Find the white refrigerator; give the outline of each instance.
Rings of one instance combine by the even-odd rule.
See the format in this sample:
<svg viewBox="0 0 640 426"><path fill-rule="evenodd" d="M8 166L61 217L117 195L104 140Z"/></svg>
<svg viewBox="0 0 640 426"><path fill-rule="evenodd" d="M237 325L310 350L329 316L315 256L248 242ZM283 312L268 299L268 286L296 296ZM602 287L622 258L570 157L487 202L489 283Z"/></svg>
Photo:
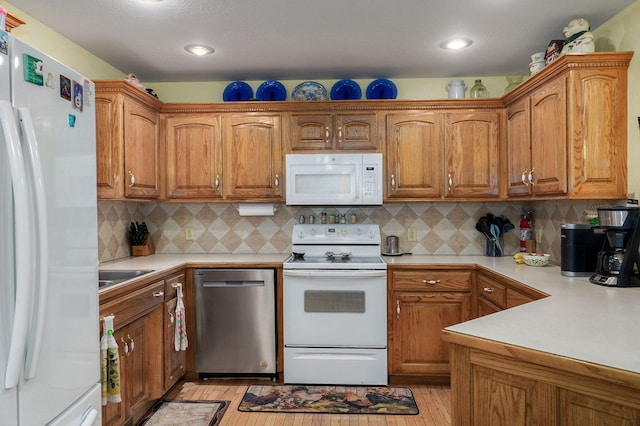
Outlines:
<svg viewBox="0 0 640 426"><path fill-rule="evenodd" d="M0 32L0 178L0 424L5 425L36 426L49 425L100 425L101 417L97 267L98 263L94 84L52 58Z"/></svg>

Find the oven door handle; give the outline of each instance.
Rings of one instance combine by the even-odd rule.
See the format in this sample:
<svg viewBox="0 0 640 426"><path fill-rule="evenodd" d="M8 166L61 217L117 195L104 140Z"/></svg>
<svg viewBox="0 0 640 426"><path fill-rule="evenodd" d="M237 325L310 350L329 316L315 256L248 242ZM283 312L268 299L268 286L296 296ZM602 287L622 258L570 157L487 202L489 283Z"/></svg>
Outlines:
<svg viewBox="0 0 640 426"><path fill-rule="evenodd" d="M282 275L289 277L299 277L323 279L326 278L361 278L382 277L386 277L388 271L384 270L285 270Z"/></svg>

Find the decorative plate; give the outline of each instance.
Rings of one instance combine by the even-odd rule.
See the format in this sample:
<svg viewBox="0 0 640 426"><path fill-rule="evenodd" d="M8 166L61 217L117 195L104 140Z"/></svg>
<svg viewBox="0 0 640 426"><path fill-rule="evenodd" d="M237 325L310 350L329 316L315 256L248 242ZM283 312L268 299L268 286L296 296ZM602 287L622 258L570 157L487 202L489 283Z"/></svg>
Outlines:
<svg viewBox="0 0 640 426"><path fill-rule="evenodd" d="M223 94L223 101L246 101L250 100L253 96L253 90L246 82L236 81L231 83L224 89Z"/></svg>
<svg viewBox="0 0 640 426"><path fill-rule="evenodd" d="M331 90L331 100L357 100L361 98L362 94L361 87L354 81L349 79L345 79L339 81L334 84Z"/></svg>
<svg viewBox="0 0 640 426"><path fill-rule="evenodd" d="M313 81L309 81L300 84L296 86L292 92L291 96L292 100L310 101L327 100L329 99L327 92L325 88L322 84Z"/></svg>
<svg viewBox="0 0 640 426"><path fill-rule="evenodd" d="M269 80L262 83L258 88L256 92L256 98L261 101L282 101L286 100L286 90L283 84L278 81L274 80Z"/></svg>
<svg viewBox="0 0 640 426"><path fill-rule="evenodd" d="M397 88L393 82L387 79L378 79L370 83L366 91L366 95L367 99L395 99L397 95Z"/></svg>

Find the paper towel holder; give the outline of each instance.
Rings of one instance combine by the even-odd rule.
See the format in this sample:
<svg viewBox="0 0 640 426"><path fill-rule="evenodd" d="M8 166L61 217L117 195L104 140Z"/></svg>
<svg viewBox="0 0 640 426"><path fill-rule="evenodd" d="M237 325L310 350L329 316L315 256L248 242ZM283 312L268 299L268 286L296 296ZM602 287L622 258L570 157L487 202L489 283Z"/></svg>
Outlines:
<svg viewBox="0 0 640 426"><path fill-rule="evenodd" d="M237 208L240 216L273 216L277 210L277 206L272 203L239 203Z"/></svg>

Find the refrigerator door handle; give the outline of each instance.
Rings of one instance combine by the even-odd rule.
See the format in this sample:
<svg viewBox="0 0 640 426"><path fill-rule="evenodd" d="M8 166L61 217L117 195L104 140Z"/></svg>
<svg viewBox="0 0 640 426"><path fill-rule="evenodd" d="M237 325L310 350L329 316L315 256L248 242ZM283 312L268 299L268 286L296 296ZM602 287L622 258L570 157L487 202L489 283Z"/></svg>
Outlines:
<svg viewBox="0 0 640 426"><path fill-rule="evenodd" d="M31 232L29 224L29 195L24 160L12 105L9 101L0 100L0 125L8 156L13 189L14 219L15 234L21 238L14 238L15 254L15 305L4 384L5 390L17 387L24 364L24 354L26 343L33 295L32 274L29 255L31 240Z"/></svg>
<svg viewBox="0 0 640 426"><path fill-rule="evenodd" d="M37 277L34 286L34 301L37 307L35 317L35 330L30 333L31 339L27 344L27 352L25 370L25 379L29 380L35 377L37 372L38 360L41 349L45 323L47 301L48 279L48 230L45 187L37 139L35 133L32 119L28 108L18 107L18 116L23 138L23 142L26 149L25 156L28 175L32 177L32 194L34 198L32 207L35 215L35 231L36 257L35 261Z"/></svg>

